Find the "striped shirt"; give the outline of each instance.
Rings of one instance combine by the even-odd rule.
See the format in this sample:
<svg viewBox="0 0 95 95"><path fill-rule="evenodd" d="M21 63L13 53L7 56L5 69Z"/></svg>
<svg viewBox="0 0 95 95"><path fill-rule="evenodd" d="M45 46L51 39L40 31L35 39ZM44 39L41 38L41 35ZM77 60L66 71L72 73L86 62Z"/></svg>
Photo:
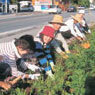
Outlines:
<svg viewBox="0 0 95 95"><path fill-rule="evenodd" d="M0 55L4 56L3 57L3 58L2 62L7 63L9 64L12 70L12 75L14 76L18 76L23 74L23 73L17 70L16 61L19 57L20 58L22 57L20 56L14 43L15 40L14 40L10 42L0 43Z"/></svg>

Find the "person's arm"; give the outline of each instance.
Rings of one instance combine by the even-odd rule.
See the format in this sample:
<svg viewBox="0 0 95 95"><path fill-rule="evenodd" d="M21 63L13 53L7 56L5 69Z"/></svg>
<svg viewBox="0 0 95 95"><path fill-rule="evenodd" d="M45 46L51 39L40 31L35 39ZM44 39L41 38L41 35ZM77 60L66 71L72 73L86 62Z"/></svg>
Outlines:
<svg viewBox="0 0 95 95"><path fill-rule="evenodd" d="M44 50L48 61L53 71L54 67L54 64L51 53L50 46L48 45Z"/></svg>
<svg viewBox="0 0 95 95"><path fill-rule="evenodd" d="M44 25L41 30L37 33L36 37L37 39L40 35L40 34L42 31L44 27Z"/></svg>
<svg viewBox="0 0 95 95"><path fill-rule="evenodd" d="M10 65L11 67L12 72L12 76L18 77L19 76L24 75L24 73L18 70L16 64L15 66L16 62L14 62L14 65Z"/></svg>
<svg viewBox="0 0 95 95"><path fill-rule="evenodd" d="M8 60L7 58L6 63L8 63L10 65L11 69L12 76L18 77L19 76L23 75L25 74L17 69L16 58L15 54L14 53L10 55L8 55Z"/></svg>
<svg viewBox="0 0 95 95"><path fill-rule="evenodd" d="M85 31L86 32L91 33L91 30L90 30L88 25L84 17L81 23L80 23L83 27Z"/></svg>
<svg viewBox="0 0 95 95"><path fill-rule="evenodd" d="M40 66L33 65L27 62L25 62L25 63L28 68L29 70L30 68L30 70L35 72L37 70L42 71L42 68L38 67Z"/></svg>
<svg viewBox="0 0 95 95"><path fill-rule="evenodd" d="M84 27L85 27L86 23L85 19L84 19L79 23Z"/></svg>
<svg viewBox="0 0 95 95"><path fill-rule="evenodd" d="M9 90L11 87L11 85L5 82L1 81L0 82L0 87L1 87L6 90Z"/></svg>
<svg viewBox="0 0 95 95"><path fill-rule="evenodd" d="M71 34L75 37L77 37L77 34L75 30L74 29L74 23L73 19L71 19L65 22L65 23L69 28L71 32Z"/></svg>
<svg viewBox="0 0 95 95"><path fill-rule="evenodd" d="M68 26L67 25L63 25L63 27L62 25L59 31L61 32L65 32L70 30Z"/></svg>
<svg viewBox="0 0 95 95"><path fill-rule="evenodd" d="M81 32L75 24L75 29L78 37L83 38L81 39L85 39L87 37L82 33Z"/></svg>

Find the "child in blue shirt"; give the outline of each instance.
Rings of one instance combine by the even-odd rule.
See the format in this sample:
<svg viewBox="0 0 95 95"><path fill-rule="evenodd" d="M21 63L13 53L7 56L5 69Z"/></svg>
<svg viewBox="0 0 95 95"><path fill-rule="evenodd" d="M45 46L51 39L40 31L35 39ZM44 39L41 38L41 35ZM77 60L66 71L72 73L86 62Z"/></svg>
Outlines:
<svg viewBox="0 0 95 95"><path fill-rule="evenodd" d="M49 77L53 78L53 74L52 71L54 67L54 63L52 57L50 47L50 42L53 40L55 31L52 27L48 26L45 26L42 31L41 33L40 31L40 34L38 38L35 38L36 43L36 47L35 54L38 60L40 65L44 68L44 70L48 76L51 76Z"/></svg>

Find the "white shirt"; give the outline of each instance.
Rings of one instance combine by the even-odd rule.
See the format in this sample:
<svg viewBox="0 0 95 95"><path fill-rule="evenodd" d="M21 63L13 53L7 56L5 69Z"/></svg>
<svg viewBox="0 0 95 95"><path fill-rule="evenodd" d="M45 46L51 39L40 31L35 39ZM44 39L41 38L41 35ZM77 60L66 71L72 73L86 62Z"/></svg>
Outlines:
<svg viewBox="0 0 95 95"><path fill-rule="evenodd" d="M79 36L83 38L83 35L78 28L74 23L74 21L71 17L70 19L68 19L65 23L71 31L71 32L75 37Z"/></svg>

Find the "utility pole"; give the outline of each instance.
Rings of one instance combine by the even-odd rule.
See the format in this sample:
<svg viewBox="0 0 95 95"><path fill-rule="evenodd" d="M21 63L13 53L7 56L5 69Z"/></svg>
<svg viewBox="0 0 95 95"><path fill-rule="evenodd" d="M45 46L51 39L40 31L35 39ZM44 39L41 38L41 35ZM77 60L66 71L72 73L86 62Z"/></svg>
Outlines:
<svg viewBox="0 0 95 95"><path fill-rule="evenodd" d="M5 13L7 13L7 0L5 0Z"/></svg>
<svg viewBox="0 0 95 95"><path fill-rule="evenodd" d="M54 0L52 0L52 5L54 5Z"/></svg>

